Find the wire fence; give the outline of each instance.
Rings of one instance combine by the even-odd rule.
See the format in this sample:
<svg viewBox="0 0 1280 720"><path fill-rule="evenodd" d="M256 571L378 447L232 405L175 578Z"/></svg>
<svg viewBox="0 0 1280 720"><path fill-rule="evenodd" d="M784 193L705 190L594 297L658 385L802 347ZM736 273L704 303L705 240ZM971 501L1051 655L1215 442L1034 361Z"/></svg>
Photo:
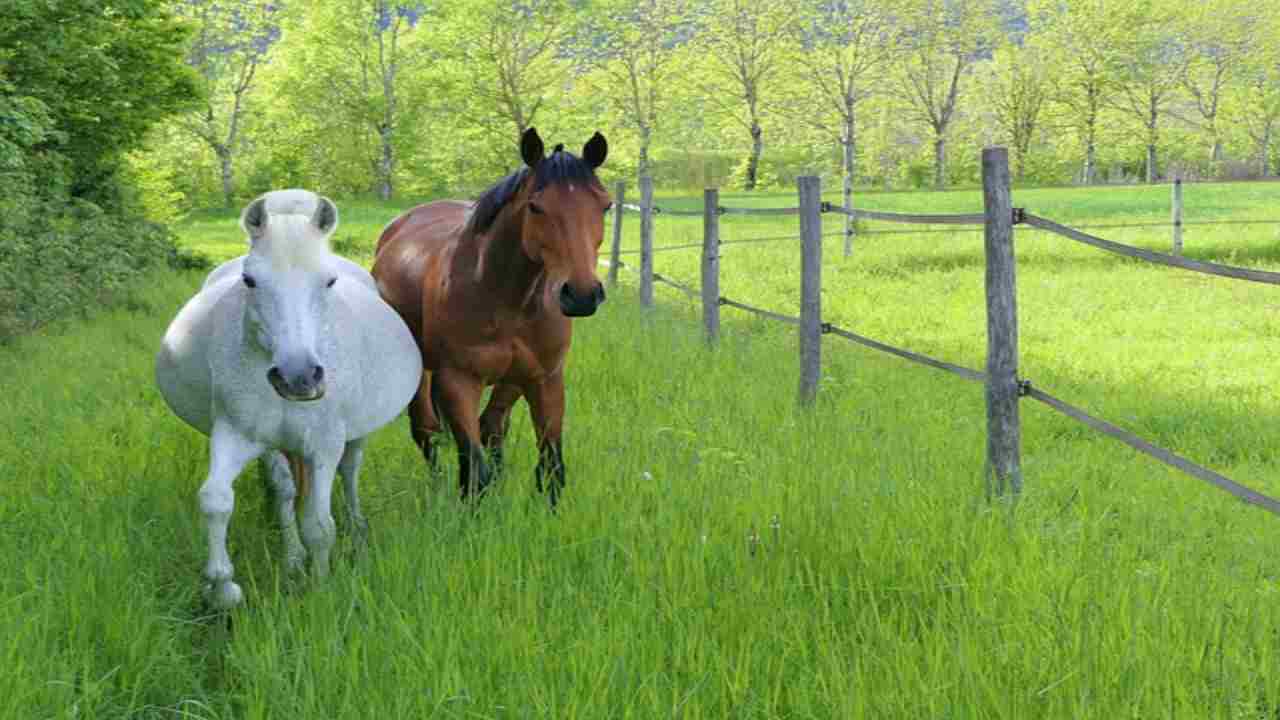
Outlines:
<svg viewBox="0 0 1280 720"><path fill-rule="evenodd" d="M1086 233L1082 229L1173 227L1177 230L1186 225L1235 225L1280 224L1280 220L1181 221L1180 188L1175 184L1174 222L1095 224L1074 228L1010 206L1007 155L1002 147L983 151L985 210L983 214L906 214L857 209L850 210L813 199L818 186L816 177L800 179L800 206L793 208L726 208L718 204L716 191L709 190L704 211L664 211L669 215L696 215L704 217L704 242L655 247L642 236L642 250L627 252L649 259L648 276L694 300L702 297L705 327L710 341L719 336L719 307L729 307L766 319L799 327L802 359L817 359L821 335L831 335L986 386L988 402L988 491L993 475L1011 476L1014 494L1021 489L1019 399L1027 397L1163 463L1210 484L1250 504L1280 516L1280 501L1251 489L1046 392L1017 375L1017 356L1012 237L1014 226L1049 232L1114 254L1204 274L1280 286L1280 273L1188 259L1180 255L1181 235L1175 232L1174 255L1118 243ZM861 231L857 234L983 231L986 240L989 353L986 373L876 340L821 320L819 275L810 258L820 257L821 239L847 233L820 233L821 213L839 213L855 218L897 223L966 226L941 230ZM800 316L788 315L719 295L719 247L735 243L768 242L800 239L804 258ZM722 241L719 237L718 216L732 214L799 215L802 223L798 234ZM703 248L703 291L652 271L651 258L656 251ZM621 222L615 222L614 264L619 265ZM805 371L802 366L801 401L805 402ZM644 212L641 206L623 204L623 209ZM641 282L647 281L642 261ZM806 204L806 180L811 190ZM816 392L816 375L809 393Z"/></svg>

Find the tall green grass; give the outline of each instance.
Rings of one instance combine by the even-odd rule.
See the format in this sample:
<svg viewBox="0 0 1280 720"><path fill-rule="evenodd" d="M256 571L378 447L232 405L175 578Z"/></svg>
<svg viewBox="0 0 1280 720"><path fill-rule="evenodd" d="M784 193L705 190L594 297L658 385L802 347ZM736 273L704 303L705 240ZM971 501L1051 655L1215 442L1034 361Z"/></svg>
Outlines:
<svg viewBox="0 0 1280 720"><path fill-rule="evenodd" d="M796 409L797 345L792 330L726 310L721 346L705 348L692 306L663 290L653 312L635 307L629 276L597 316L578 322L569 371L566 444L569 484L563 510L553 517L532 489L533 439L525 411L517 410L508 453L512 465L493 496L472 512L457 502L452 475L428 477L401 419L373 437L361 481L374 542L366 558L342 549L331 579L295 591L282 582L274 555L280 544L256 470L240 478L229 543L248 601L225 622L205 614L197 593L205 545L194 495L206 471L206 442L168 412L154 389L150 366L161 332L201 277L160 272L122 310L36 334L0 352L0 649L0 714L6 717L875 718L1274 717L1280 704L1277 520L1033 404L1023 405L1026 493L1016 508L983 502L984 408L981 387L831 339L826 345L820 401L810 413ZM1024 376L1263 491L1280 492L1273 450L1277 413L1272 288L1180 275L1018 232ZM828 248L824 300L827 318L874 336L979 366L983 347L980 235L865 236L851 260ZM795 306L798 247L781 243L724 247L724 294L785 311ZM1265 230L1214 237L1188 230L1188 252L1267 266ZM967 210L973 198L925 194L894 200L922 211ZM786 222L725 219L725 239L788 230ZM695 252L656 255L658 271L695 280ZM199 242L232 250L242 241L226 214ZM658 244L696 239L696 224L660 218ZM1264 213L1267 199L1238 204L1230 187L1218 198L1231 214ZM1128 218L1159 215L1158 200L1134 196ZM1049 210L1015 195L1015 202L1057 218L1078 209L1071 201ZM1118 238L1155 247L1165 239L1137 233Z"/></svg>

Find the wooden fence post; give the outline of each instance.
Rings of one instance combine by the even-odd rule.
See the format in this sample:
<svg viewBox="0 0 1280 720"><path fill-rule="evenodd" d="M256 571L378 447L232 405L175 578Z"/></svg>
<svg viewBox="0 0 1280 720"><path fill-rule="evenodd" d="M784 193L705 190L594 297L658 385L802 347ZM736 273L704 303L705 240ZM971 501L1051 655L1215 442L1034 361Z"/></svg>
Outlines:
<svg viewBox="0 0 1280 720"><path fill-rule="evenodd" d="M607 284L611 288L617 284L620 262L623 221L625 211L625 191L626 185L624 181L618 181L615 188L613 210L613 236L610 257L610 264L607 279Z"/></svg>
<svg viewBox="0 0 1280 720"><path fill-rule="evenodd" d="M797 178L799 201L802 256L801 299L799 335L801 370L799 389L799 401L802 406L812 405L816 397L821 368L821 341L822 331L821 308L821 270L822 248L821 209L821 189L820 178L816 176L802 176Z"/></svg>
<svg viewBox="0 0 1280 720"><path fill-rule="evenodd" d="M645 175L640 177L641 208L640 231L641 237L640 260L640 303L642 307L648 308L653 306L653 261L652 254L653 232L653 191L652 176Z"/></svg>
<svg viewBox="0 0 1280 720"><path fill-rule="evenodd" d="M982 151L983 192L986 218L984 232L986 264L985 281L988 331L986 396L988 430L986 480L987 498L1004 495L1008 489L1015 498L1021 493L1019 386L1017 371L1018 349L1015 272L1016 262L1013 245L1013 218L1007 148L990 146Z"/></svg>
<svg viewBox="0 0 1280 720"><path fill-rule="evenodd" d="M704 233L701 266L701 291L705 332L707 341L714 344L719 336L720 315L719 310L719 213L718 188L707 188L704 192Z"/></svg>
<svg viewBox="0 0 1280 720"><path fill-rule="evenodd" d="M1180 176L1175 176L1172 191L1173 251L1173 255L1181 257L1183 246L1183 230L1182 226L1183 208L1183 195L1182 180Z"/></svg>

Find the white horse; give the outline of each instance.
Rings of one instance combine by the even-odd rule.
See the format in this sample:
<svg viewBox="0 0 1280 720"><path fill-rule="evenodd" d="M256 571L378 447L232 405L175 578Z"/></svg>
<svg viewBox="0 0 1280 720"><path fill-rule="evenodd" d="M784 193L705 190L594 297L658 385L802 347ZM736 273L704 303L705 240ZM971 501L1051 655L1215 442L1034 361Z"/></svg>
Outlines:
<svg viewBox="0 0 1280 720"><path fill-rule="evenodd" d="M327 575L335 531L329 505L335 471L342 474L353 527L360 533L367 525L358 508L357 477L366 436L397 418L416 392L422 373L420 353L404 321L378 295L368 272L330 253L328 241L338 222L336 207L327 199L303 190L282 190L261 195L243 210L240 223L249 238L250 252L216 269L168 327L156 360L156 379L166 403L181 419L210 437L210 468L198 497L207 525L209 558L203 574L210 582L210 599L217 608L231 608L243 599L226 546L227 527L234 504L233 481L248 464L270 450L283 451L269 455L278 516L284 532L284 562L289 570L300 570L308 553L317 578ZM300 537L292 503L300 495L305 500Z"/></svg>

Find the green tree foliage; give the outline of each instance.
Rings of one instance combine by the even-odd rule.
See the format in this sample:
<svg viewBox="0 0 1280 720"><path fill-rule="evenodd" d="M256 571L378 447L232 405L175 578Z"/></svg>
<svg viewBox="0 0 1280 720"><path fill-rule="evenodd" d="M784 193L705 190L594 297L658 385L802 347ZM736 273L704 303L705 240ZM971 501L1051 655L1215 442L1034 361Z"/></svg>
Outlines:
<svg viewBox="0 0 1280 720"><path fill-rule="evenodd" d="M1026 182L1125 182L1173 168L1200 176L1273 173L1275 95L1276 3L1218 0L1189 4L1163 0L807 0L785 4L723 0L462 0L418 6L381 0L318 0L283 4L282 34L267 63L257 65L234 165L242 195L284 185L307 185L332 194L467 196L519 165L515 147L520 130L532 125L553 143L578 144L598 128L608 136L612 152L604 174L648 173L665 185L786 183L799 172L817 172L885 186L976 183L976 157L983 144L1009 144L1018 178ZM158 158L145 172L156 183L167 176L193 205L219 202L217 151L162 130L151 137ZM223 89L220 108L234 107L233 95Z"/></svg>
<svg viewBox="0 0 1280 720"><path fill-rule="evenodd" d="M119 208L123 197L113 181L123 153L140 142L151 125L187 106L198 93L193 75L180 64L187 34L157 0L62 0L55 2L12 0L5 3L0 28L0 47L4 52L4 73L10 80L21 79L21 92L44 104L60 132L48 138L41 148L63 155L70 162L72 194L108 208Z"/></svg>
<svg viewBox="0 0 1280 720"><path fill-rule="evenodd" d="M708 82L699 83L708 97L720 101L715 104L747 134L750 143L743 174L743 186L747 191L756 189L764 145L764 129L762 125L766 109L779 93L779 83L789 35L796 21L793 4L788 0L711 0L691 49L705 59Z"/></svg>
<svg viewBox="0 0 1280 720"><path fill-rule="evenodd" d="M199 95L194 76L182 63L185 33L159 1L138 0L109 2L11 0L0 6L0 341L80 308L116 299L131 280L157 262L178 259L168 231L138 216L138 190L130 184L125 154L138 146L152 125L191 104Z"/></svg>
<svg viewBox="0 0 1280 720"><path fill-rule="evenodd" d="M946 186L947 143L952 126L961 107L961 89L982 57L990 54L1001 41L1003 30L993 2L989 0L910 0L899 7L899 29L904 47L898 74L898 93L910 115L929 129L934 150L934 185L939 188Z"/></svg>
<svg viewBox="0 0 1280 720"><path fill-rule="evenodd" d="M225 207L230 207L236 198L233 159L241 140L241 128L258 70L280 33L277 4L266 0L184 0L178 4L179 13L195 28L187 57L188 63L199 71L205 101L202 106L185 115L179 123L182 128L209 147L216 154Z"/></svg>

